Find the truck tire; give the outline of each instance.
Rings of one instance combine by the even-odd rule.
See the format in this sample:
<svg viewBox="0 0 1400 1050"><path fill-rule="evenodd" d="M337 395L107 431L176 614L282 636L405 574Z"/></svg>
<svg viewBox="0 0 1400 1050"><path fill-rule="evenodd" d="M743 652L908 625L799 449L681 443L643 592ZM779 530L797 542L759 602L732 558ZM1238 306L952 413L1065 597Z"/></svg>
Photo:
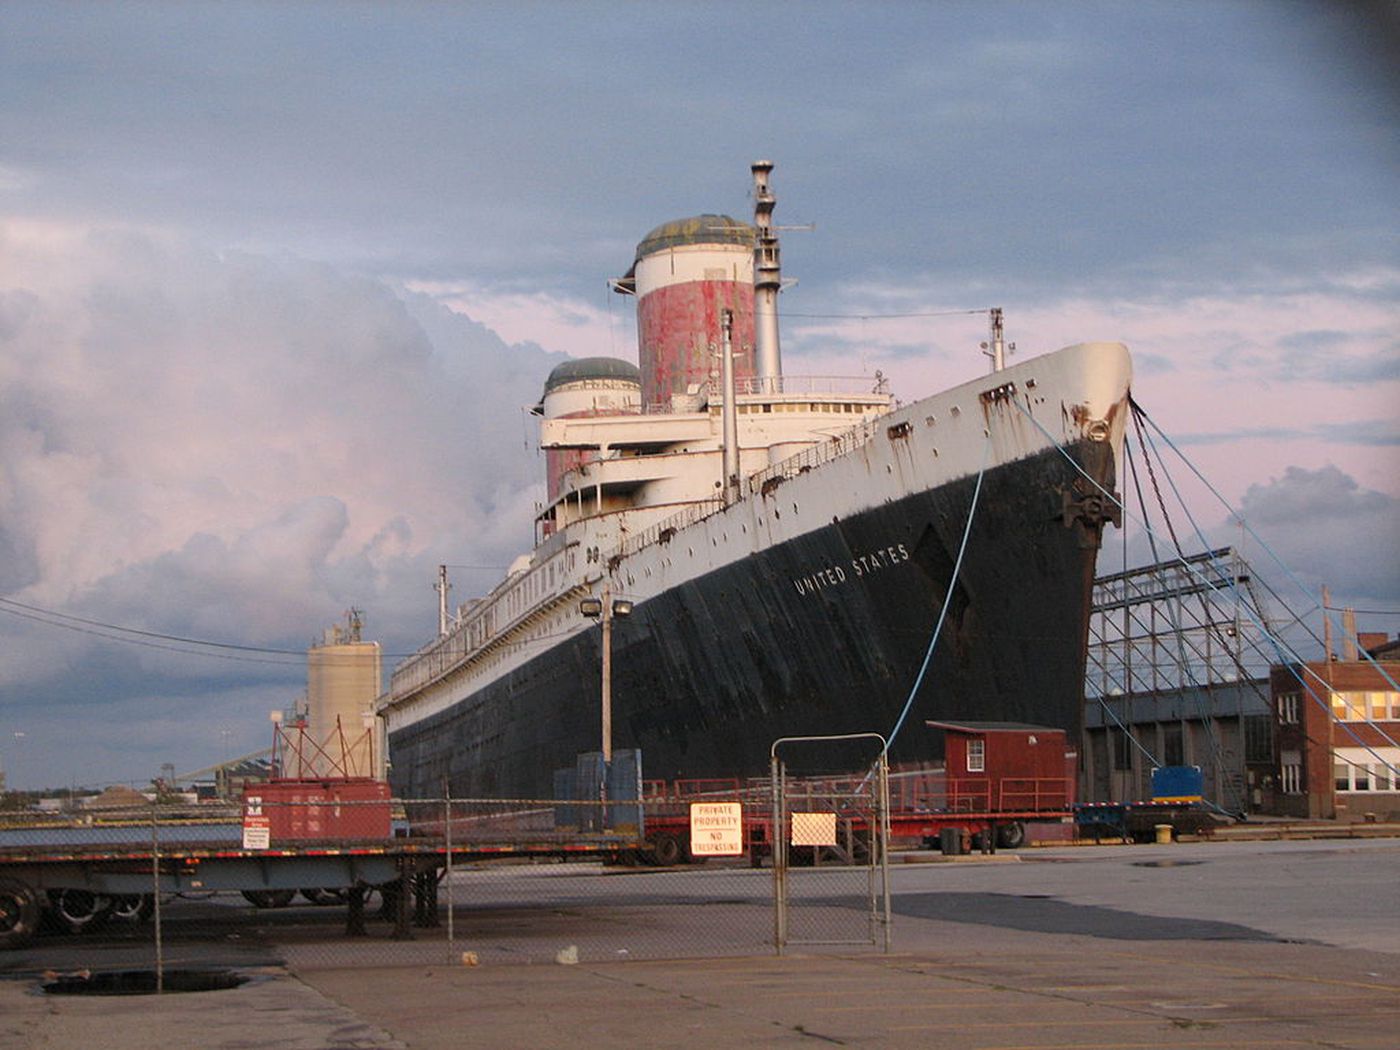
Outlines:
<svg viewBox="0 0 1400 1050"><path fill-rule="evenodd" d="M347 903L349 891L344 888L303 888L300 892L305 899L314 905L327 906Z"/></svg>
<svg viewBox="0 0 1400 1050"><path fill-rule="evenodd" d="M998 848L1009 849L1016 849L1024 845L1026 838L1025 826L1020 822L1014 821L1009 823L1000 825L997 829L996 840Z"/></svg>
<svg viewBox="0 0 1400 1050"><path fill-rule="evenodd" d="M675 834L668 832L660 832L652 839L650 853L658 866L669 867L683 863L685 851L680 840Z"/></svg>
<svg viewBox="0 0 1400 1050"><path fill-rule="evenodd" d="M115 905L114 898L82 889L59 889L48 891L48 904L50 916L61 930L72 933L91 932L104 926L111 916Z"/></svg>
<svg viewBox="0 0 1400 1050"><path fill-rule="evenodd" d="M134 924L144 923L153 915L155 907L155 900L152 894L131 894L115 896L112 918L119 921Z"/></svg>
<svg viewBox="0 0 1400 1050"><path fill-rule="evenodd" d="M12 878L0 878L0 950L19 949L28 944L35 935L40 921L41 911L37 895L28 885Z"/></svg>
<svg viewBox="0 0 1400 1050"><path fill-rule="evenodd" d="M288 906L294 898L297 891L289 889L280 889L278 890L267 890L241 891L244 898L256 907L261 908L280 908Z"/></svg>

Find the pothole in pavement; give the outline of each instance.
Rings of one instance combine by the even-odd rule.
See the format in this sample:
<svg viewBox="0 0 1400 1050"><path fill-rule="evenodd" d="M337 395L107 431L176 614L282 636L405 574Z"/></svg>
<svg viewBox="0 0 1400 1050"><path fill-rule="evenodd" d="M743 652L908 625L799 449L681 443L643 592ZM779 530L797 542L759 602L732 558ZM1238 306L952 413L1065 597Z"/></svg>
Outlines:
<svg viewBox="0 0 1400 1050"><path fill-rule="evenodd" d="M79 971L46 977L40 988L44 993L54 995L88 995L103 996L161 994L216 991L236 988L247 982L250 978L228 970L165 970L158 980L157 970L152 969L101 972Z"/></svg>
<svg viewBox="0 0 1400 1050"><path fill-rule="evenodd" d="M1168 868L1186 866L1193 866L1203 864L1203 861L1196 860L1158 859L1156 860L1140 861L1132 862L1132 866L1151 868Z"/></svg>

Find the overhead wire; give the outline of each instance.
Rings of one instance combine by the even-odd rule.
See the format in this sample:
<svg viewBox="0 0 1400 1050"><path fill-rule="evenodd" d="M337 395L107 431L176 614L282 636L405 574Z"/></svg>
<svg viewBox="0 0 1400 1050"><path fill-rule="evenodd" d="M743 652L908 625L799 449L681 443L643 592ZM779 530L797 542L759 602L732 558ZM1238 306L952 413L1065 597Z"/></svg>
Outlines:
<svg viewBox="0 0 1400 1050"><path fill-rule="evenodd" d="M1289 644L1285 649L1286 643L1269 629L1267 624L1261 622L1244 606L1253 624L1260 629L1273 647L1279 663L1287 668L1302 685L1311 699L1331 715L1330 704L1317 695L1307 683L1298 669L1300 667L1317 677L1316 673L1307 668L1306 663L1296 651ZM1120 508L1126 516L1130 513L1120 497L1106 489L1101 483L1086 471L1069 453L1060 442L1017 400L1016 406L1075 469L1101 494L1114 505ZM1400 777L1400 770L1363 741L1355 731L1344 721L1336 722L1346 734L1396 775ZM1179 557L1178 561L1188 572L1197 577L1200 582L1214 593L1218 593L1221 589L1212 581L1202 575L1189 563ZM1216 495L1243 523L1243 519L1218 493L1181 452L1173 444L1173 449L1203 482L1209 486ZM1145 519L1139 522L1140 527L1151 536L1153 531ZM1145 417L1152 426L1160 432L1160 428L1155 426L1149 417ZM1237 584L1233 579L1229 582L1232 588L1236 588ZM1130 397L1130 405L1137 405ZM1289 572L1290 577L1297 579ZM1276 560L1278 555L1273 555ZM1387 674L1387 680L1391 680Z"/></svg>
<svg viewBox="0 0 1400 1050"><path fill-rule="evenodd" d="M1142 416L1151 428L1159 434L1167 445L1219 502L1236 517L1247 532L1265 551L1303 594L1312 597L1311 592L1262 536L1258 534L1243 516L1239 514L1152 418L1143 411ZM1368 662L1383 676L1393 689L1400 690L1400 684L1363 649L1363 662ZM1322 602L1315 602L1315 608L1323 609Z"/></svg>
<svg viewBox="0 0 1400 1050"><path fill-rule="evenodd" d="M820 313L804 313L788 311L782 312L785 318L799 317L814 319L849 319L860 320L901 319L973 315L989 313L991 308L979 308L942 311L875 314L870 313L852 314Z"/></svg>
<svg viewBox="0 0 1400 1050"><path fill-rule="evenodd" d="M972 528L986 470L988 455L991 445L990 428L986 434L982 460L976 480L968 513L957 555L949 579L943 602L920 667L903 708L884 744L883 752L887 754L898 735L906 719L923 682L941 634L957 583Z"/></svg>
<svg viewBox="0 0 1400 1050"><path fill-rule="evenodd" d="M287 666L307 659L308 649L296 650L193 638L119 625L60 612L6 598L0 598L0 612L44 625L117 642L194 656ZM411 653L381 653L384 657L397 658L415 655ZM333 662L338 658L327 654L324 658ZM263 659L259 657L282 657L286 659ZM346 655L345 660L358 659Z"/></svg>

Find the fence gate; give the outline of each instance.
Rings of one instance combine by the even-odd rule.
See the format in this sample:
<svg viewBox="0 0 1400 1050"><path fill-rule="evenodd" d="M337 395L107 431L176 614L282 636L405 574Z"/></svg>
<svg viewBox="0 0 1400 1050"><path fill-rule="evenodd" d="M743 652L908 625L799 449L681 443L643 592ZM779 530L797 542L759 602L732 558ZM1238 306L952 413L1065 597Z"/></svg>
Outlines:
<svg viewBox="0 0 1400 1050"><path fill-rule="evenodd" d="M876 733L780 738L771 747L772 836L775 912L775 949L780 956L788 945L875 945L890 949L891 918L888 858L889 820L888 771L884 739Z"/></svg>

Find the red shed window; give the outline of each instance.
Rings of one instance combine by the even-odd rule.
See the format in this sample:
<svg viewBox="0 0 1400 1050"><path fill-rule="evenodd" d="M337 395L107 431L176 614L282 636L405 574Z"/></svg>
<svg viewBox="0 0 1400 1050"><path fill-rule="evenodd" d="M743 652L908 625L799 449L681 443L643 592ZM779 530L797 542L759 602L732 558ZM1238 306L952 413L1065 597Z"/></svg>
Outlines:
<svg viewBox="0 0 1400 1050"><path fill-rule="evenodd" d="M985 768L985 740L980 738L969 739L967 746L967 772L983 772Z"/></svg>

